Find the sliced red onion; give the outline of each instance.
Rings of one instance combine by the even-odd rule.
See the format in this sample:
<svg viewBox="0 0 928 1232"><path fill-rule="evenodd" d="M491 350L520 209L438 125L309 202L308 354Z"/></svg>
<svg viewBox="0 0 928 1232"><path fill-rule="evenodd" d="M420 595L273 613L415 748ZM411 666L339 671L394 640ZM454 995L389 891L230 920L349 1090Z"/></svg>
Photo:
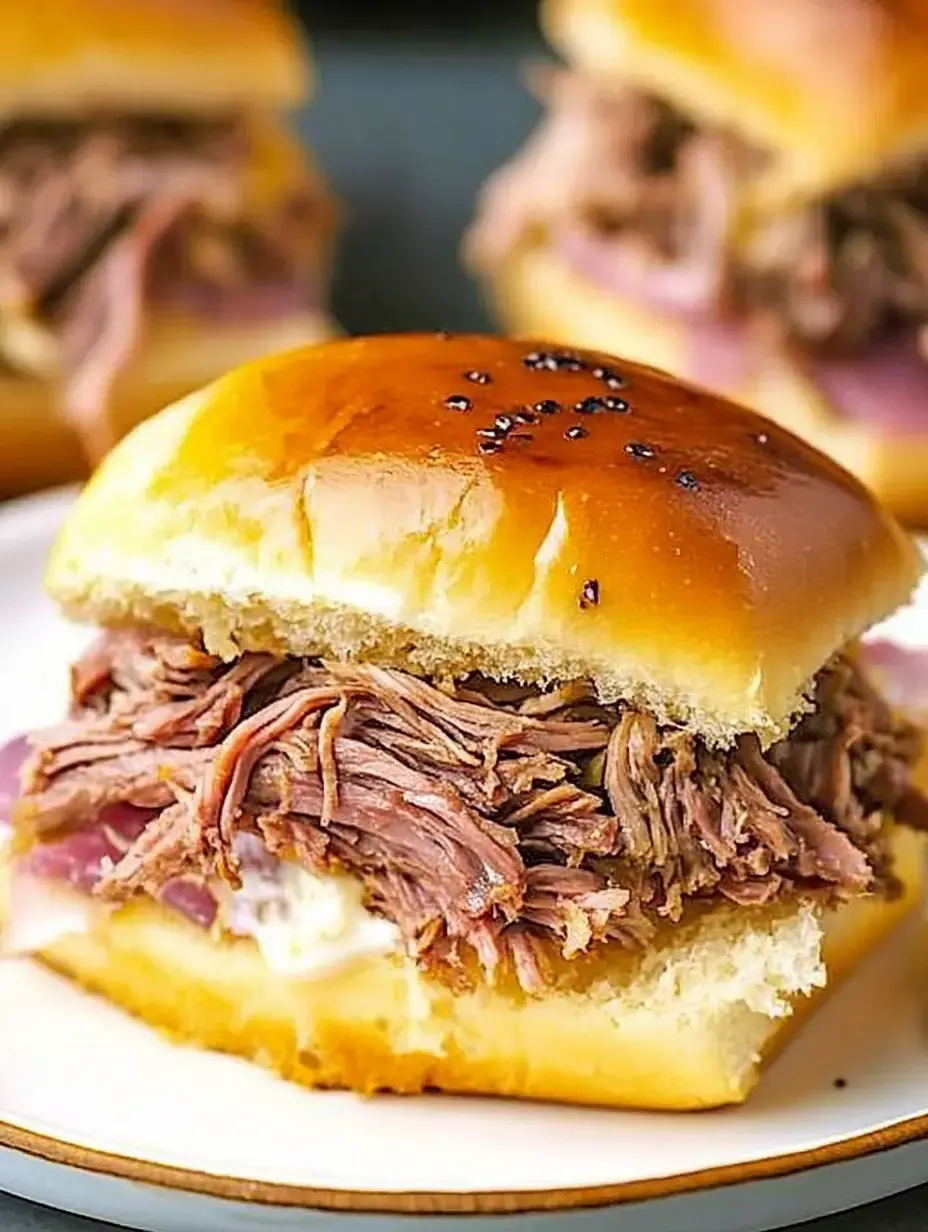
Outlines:
<svg viewBox="0 0 928 1232"><path fill-rule="evenodd" d="M177 878L165 885L160 894L160 901L204 929L209 929L215 921L218 909L217 901L207 886L191 878Z"/></svg>
<svg viewBox="0 0 928 1232"><path fill-rule="evenodd" d="M43 881L66 885L85 894L91 894L107 870L117 863L157 813L125 804L115 804L104 809L96 821L57 839L36 844L18 864L20 873ZM176 879L166 885L159 896L163 903L201 927L208 928L214 923L218 908L214 895L202 882L187 877ZM31 750L26 736L20 736L0 746L0 829L8 822L20 793L20 772ZM258 839L251 836L240 836L239 856L245 864L270 871L277 863Z"/></svg>
<svg viewBox="0 0 928 1232"><path fill-rule="evenodd" d="M736 393L742 389L747 378L746 362L748 353L746 333L741 323L718 316L716 277L705 264L658 261L629 245L623 247L611 240L581 231L567 231L558 238L558 247L568 264L583 276L613 294L636 301L675 318L686 327L686 340L679 375L719 391Z"/></svg>
<svg viewBox="0 0 928 1232"><path fill-rule="evenodd" d="M652 258L638 246L624 245L611 239L580 230L564 231L558 238L558 249L573 268L597 284L621 296L632 296L637 300L668 312L686 315L710 312L715 306L715 278L708 273L704 264L662 261Z"/></svg>
<svg viewBox="0 0 928 1232"><path fill-rule="evenodd" d="M40 843L33 847L23 863L28 872L41 879L65 883L86 893L90 893L98 882L117 853L108 841L104 831L98 829L77 832L57 841Z"/></svg>
<svg viewBox="0 0 928 1232"><path fill-rule="evenodd" d="M905 647L888 640L873 640L861 646L861 657L877 684L892 704L904 709L928 712L928 648L920 649Z"/></svg>
<svg viewBox="0 0 928 1232"><path fill-rule="evenodd" d="M928 427L928 366L919 349L917 338L910 333L870 344L865 354L843 357L813 358L809 359L809 369L816 384L837 412L849 420L871 425L889 433L923 435Z"/></svg>
<svg viewBox="0 0 928 1232"><path fill-rule="evenodd" d="M140 836L148 824L157 814L157 810L145 809L124 803L107 806L100 813L97 824L109 830L117 842L122 842L126 846Z"/></svg>
<svg viewBox="0 0 928 1232"><path fill-rule="evenodd" d="M20 793L19 774L30 752L26 736L19 736L0 746L0 825L10 820L14 804Z"/></svg>
<svg viewBox="0 0 928 1232"><path fill-rule="evenodd" d="M60 839L36 844L23 862L24 871L43 880L65 884L86 894L91 894L103 876L125 853L131 843L141 834L156 812L122 804L105 808L97 821ZM208 888L192 878L179 878L165 885L159 897L162 902L202 927L209 928L214 921L218 910L216 900Z"/></svg>
<svg viewBox="0 0 928 1232"><path fill-rule="evenodd" d="M122 856L131 842L140 835L153 814L127 805L119 805L105 809L96 823L69 834L63 838L35 844L25 861L26 870L38 877L67 884L86 893L91 893L102 877Z"/></svg>

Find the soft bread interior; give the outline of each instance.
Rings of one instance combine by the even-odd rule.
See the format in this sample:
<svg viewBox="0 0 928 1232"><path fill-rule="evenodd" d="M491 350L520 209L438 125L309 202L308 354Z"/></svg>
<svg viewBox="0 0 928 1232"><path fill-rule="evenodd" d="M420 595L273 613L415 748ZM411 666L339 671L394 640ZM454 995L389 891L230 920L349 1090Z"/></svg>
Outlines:
<svg viewBox="0 0 928 1232"><path fill-rule="evenodd" d="M501 264L490 290L496 313L506 329L517 336L546 337L564 344L615 351L687 378L691 347L685 322L604 288L577 274L552 248L540 245L520 248ZM885 506L910 525L928 528L928 434L886 434L865 424L842 419L800 367L785 357L744 371L742 384L722 391L764 413L825 452L867 484Z"/></svg>
<svg viewBox="0 0 928 1232"><path fill-rule="evenodd" d="M282 347L324 340L337 332L333 322L322 313L308 312L250 322L213 322L177 313L152 312L134 356L115 384L110 411L116 433L121 436L139 422L238 363ZM60 393L54 383L33 378L0 375L0 496L8 496L76 478L86 473L86 463L75 434L60 418Z"/></svg>
<svg viewBox="0 0 928 1232"><path fill-rule="evenodd" d="M406 1092L434 1089L615 1106L692 1110L743 1101L758 1080L762 1062L856 963L877 944L921 896L923 848L920 838L902 829L895 831L896 864L907 891L893 903L865 898L831 911L793 904L755 910L720 907L673 931L644 954L610 948L596 958L562 963L556 985L542 996L528 996L507 984L455 993L398 956L367 958L318 978L299 979L274 973L251 941L218 941L150 900L141 900L110 914L99 913L89 931L60 939L40 952L42 961L182 1042L245 1056L303 1085ZM0 881L0 921L9 910L9 865Z"/></svg>

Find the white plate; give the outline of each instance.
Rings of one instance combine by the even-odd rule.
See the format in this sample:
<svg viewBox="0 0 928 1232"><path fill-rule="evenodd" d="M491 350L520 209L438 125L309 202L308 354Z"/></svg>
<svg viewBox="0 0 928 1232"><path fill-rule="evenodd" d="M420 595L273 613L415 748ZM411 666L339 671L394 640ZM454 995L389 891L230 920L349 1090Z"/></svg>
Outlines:
<svg viewBox="0 0 928 1232"><path fill-rule="evenodd" d="M552 1221L532 1212L559 1210L557 1221L601 1225L607 1219L623 1232L756 1229L780 1226L876 1198L928 1179L928 1021L917 972L916 928L912 926L875 957L827 1005L767 1074L757 1095L743 1108L691 1115L628 1114L457 1098L375 1099L302 1091L234 1059L177 1048L116 1011L26 962L0 962L0 1187L47 1204L157 1232L281 1232L329 1224L332 1209L363 1212L362 1225L400 1216L467 1212L531 1226ZM58 494L10 506L0 517L0 737L55 718L63 706L66 664L84 635L63 625L40 593L41 564L69 497ZM908 617L907 637L917 641L921 621Z"/></svg>

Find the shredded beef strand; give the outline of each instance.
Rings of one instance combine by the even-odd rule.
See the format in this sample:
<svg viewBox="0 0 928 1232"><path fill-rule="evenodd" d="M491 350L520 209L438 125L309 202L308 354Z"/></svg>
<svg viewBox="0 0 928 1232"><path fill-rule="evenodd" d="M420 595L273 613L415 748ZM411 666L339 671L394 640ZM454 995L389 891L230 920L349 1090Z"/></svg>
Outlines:
<svg viewBox="0 0 928 1232"><path fill-rule="evenodd" d="M234 827L256 763L268 747L307 716L342 701L344 696L338 689L303 689L280 698L237 726L223 741L210 765L196 804L197 817L204 849L214 854L219 874L233 885L239 885L238 869L233 850Z"/></svg>
<svg viewBox="0 0 928 1232"><path fill-rule="evenodd" d="M187 800L181 799L164 809L131 845L118 863L101 879L94 891L102 897L122 899L137 891L144 891L157 898L163 888L177 878L190 874L192 868L197 868L201 837L195 813Z"/></svg>
<svg viewBox="0 0 928 1232"><path fill-rule="evenodd" d="M161 811L128 846L96 891L117 902L139 891L155 896L174 878L238 883L237 835L256 834L271 853L319 871L340 866L363 880L369 905L397 922L410 950L424 963L459 963L467 946L487 972L509 963L527 988L548 977L544 946L552 941L569 957L607 940L646 945L659 918L679 920L689 900L718 896L749 906L801 889L844 896L890 885L885 814L925 825L928 804L908 779L920 747L917 730L895 717L850 658L840 658L818 675L813 709L787 738L764 752L750 734L729 750L709 750L685 729L661 728L647 712L598 704L582 681L545 693L471 678L455 694L402 672L365 664L340 664L248 654L229 665L180 639L136 631L106 634L74 670L72 718L35 738L19 810L38 835L91 821L107 805L125 803Z"/></svg>
<svg viewBox="0 0 928 1232"><path fill-rule="evenodd" d="M61 828L74 827L94 820L104 808L112 804L127 803L142 808L164 809L174 801L174 784L191 790L209 768L214 758L212 750L171 749L154 746L136 752L84 763L57 774L42 766L42 752L38 752L24 771L24 793L17 815L37 834L49 833Z"/></svg>
<svg viewBox="0 0 928 1232"><path fill-rule="evenodd" d="M853 890L863 890L871 881L871 872L865 854L856 847L849 836L811 807L799 801L773 764L763 756L756 735L747 735L738 740L738 755L741 765L767 799L784 811L784 815L799 843L797 858L799 871L804 875L835 882Z"/></svg>
<svg viewBox="0 0 928 1232"><path fill-rule="evenodd" d="M637 712L629 711L622 715L611 735L607 753L605 776L605 784L612 809L622 831L624 852L632 862L643 862L650 854L650 843L646 818L638 785L633 781L631 762L631 741L639 719Z"/></svg>
<svg viewBox="0 0 928 1232"><path fill-rule="evenodd" d="M159 744L169 744L174 747L202 747L212 745L235 726L240 720L246 695L276 667L272 656L251 654L244 656L202 692L187 699L173 700L146 710L132 722L132 732L138 738Z"/></svg>

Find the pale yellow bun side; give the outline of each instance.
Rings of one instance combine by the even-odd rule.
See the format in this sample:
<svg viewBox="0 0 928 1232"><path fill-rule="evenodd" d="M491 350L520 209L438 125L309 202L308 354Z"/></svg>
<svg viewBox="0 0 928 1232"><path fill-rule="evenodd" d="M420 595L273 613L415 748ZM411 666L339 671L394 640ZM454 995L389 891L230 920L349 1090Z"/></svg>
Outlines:
<svg viewBox="0 0 928 1232"><path fill-rule="evenodd" d="M778 362L773 360L759 372L744 399L830 455L865 482L885 506L907 525L920 530L928 530L928 427L919 433L880 432L878 419L873 427L844 419L829 405L825 395L801 366L784 357Z"/></svg>
<svg viewBox="0 0 928 1232"><path fill-rule="evenodd" d="M617 349L636 359L687 377L691 351L686 325L676 318L601 287L577 273L550 247L540 245L521 247L500 264L490 289L499 319L510 333L530 337L542 334L565 344L604 349ZM928 529L928 430L920 434L881 433L876 419L873 427L841 418L800 366L784 355L779 361L769 355L764 364L745 371L743 381L723 391L729 396L746 402L825 452L867 484L885 506L908 525Z"/></svg>
<svg viewBox="0 0 928 1232"><path fill-rule="evenodd" d="M337 208L311 150L296 134L285 119L264 113L248 115L246 122L249 142L248 160L243 172L244 206L246 213L258 216L263 212L277 208L294 193L318 197L323 221L331 227L337 217Z"/></svg>
<svg viewBox="0 0 928 1232"><path fill-rule="evenodd" d="M308 67L298 28L274 0L29 0L26 4L8 0L0 14L0 113L9 116L42 115L72 118L93 111L190 115L287 106L299 101L308 91Z"/></svg>
<svg viewBox="0 0 928 1232"><path fill-rule="evenodd" d="M664 718L687 720L711 742L750 728L771 737L786 730L811 677L831 655L907 598L922 566L910 541L858 483L826 458L748 411L629 361L587 353L584 371L532 370L529 344L484 336L401 335L342 340L250 363L144 424L110 454L78 502L50 559L49 590L71 615L90 623L154 623L204 637L207 647L229 658L249 649L370 659L443 675L472 669L545 681L591 677L605 698L625 697ZM565 410L542 416L500 453L481 453L479 433L497 414L556 398ZM576 402L610 393L596 365L621 371L629 412L574 413ZM588 581L598 582L598 605L580 603ZM682 470L696 479L695 489L677 482ZM488 374L485 385L467 380L468 371ZM453 409L460 395L470 400L470 410Z"/></svg>
<svg viewBox="0 0 928 1232"><path fill-rule="evenodd" d="M156 312L149 315L139 348L115 385L110 411L117 434L122 435L145 418L244 359L264 354L281 347L327 339L337 331L327 316L308 312L254 322L230 323L176 313ZM0 498L67 481L86 475L86 462L75 434L61 419L58 385L34 377L0 376Z"/></svg>
<svg viewBox="0 0 928 1232"><path fill-rule="evenodd" d="M911 154L928 143L928 9L921 0L700 0L545 0L541 20L552 43L569 61L596 76L631 81L663 97L691 116L730 127L774 155L774 168L765 189L777 198L787 191L819 192L868 174L885 163Z"/></svg>
<svg viewBox="0 0 928 1232"><path fill-rule="evenodd" d="M562 345L587 347L602 351L617 350L637 361L675 374L685 371L687 357L686 330L676 318L633 298L621 296L581 276L550 246L541 242L518 246L497 265L486 286L493 312L505 331L517 337L549 337Z"/></svg>
<svg viewBox="0 0 928 1232"><path fill-rule="evenodd" d="M898 869L907 882L907 894L891 904L867 898L824 914L809 906L759 909L717 908L643 955L612 947L596 960L562 963L559 986L537 997L505 986L455 994L399 957L364 959L336 973L305 981L273 973L251 941L218 941L148 899L99 917L92 931L62 939L41 953L42 961L183 1042L246 1056L306 1086L413 1092L430 1089L625 1107L697 1109L743 1101L759 1079L762 1064L820 1001L881 940L921 896L923 845L915 835L897 832ZM0 876L0 926L3 920L3 880Z"/></svg>

